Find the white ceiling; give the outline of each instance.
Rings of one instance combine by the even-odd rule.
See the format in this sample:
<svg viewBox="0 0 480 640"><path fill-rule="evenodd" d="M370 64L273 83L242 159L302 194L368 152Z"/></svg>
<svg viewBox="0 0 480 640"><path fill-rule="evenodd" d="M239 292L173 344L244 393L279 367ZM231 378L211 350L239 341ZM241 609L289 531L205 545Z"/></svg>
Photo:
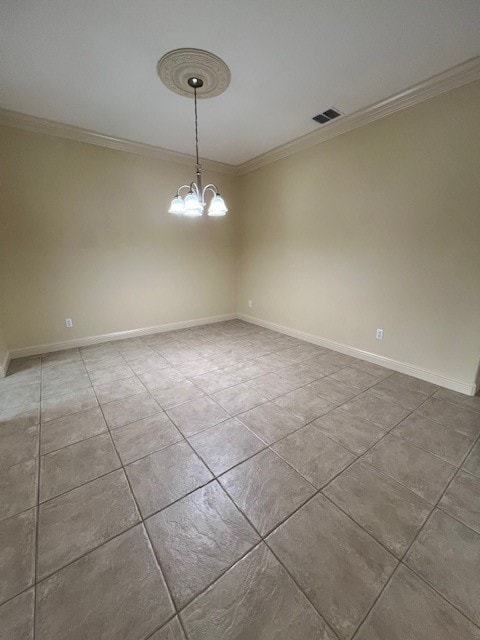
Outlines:
<svg viewBox="0 0 480 640"><path fill-rule="evenodd" d="M190 99L169 92L156 75L156 62L167 51L184 46L206 49L222 57L233 72L230 87L222 96L199 102L200 152L205 157L236 165L319 127L310 118L333 105L347 114L387 97L462 62L480 53L480 0L7 0L1 1L0 100L1 107L114 136L191 154L193 150L193 105Z"/></svg>

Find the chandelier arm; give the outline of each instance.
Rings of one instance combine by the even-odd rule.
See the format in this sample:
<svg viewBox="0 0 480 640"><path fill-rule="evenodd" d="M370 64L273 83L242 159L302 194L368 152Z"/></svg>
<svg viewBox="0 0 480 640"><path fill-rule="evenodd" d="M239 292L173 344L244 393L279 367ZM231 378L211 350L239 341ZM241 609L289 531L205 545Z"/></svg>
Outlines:
<svg viewBox="0 0 480 640"><path fill-rule="evenodd" d="M197 183L193 182L189 185L190 190L196 194L199 200L201 195Z"/></svg>
<svg viewBox="0 0 480 640"><path fill-rule="evenodd" d="M203 188L202 195L202 201L204 204L205 200L205 195L207 191L207 190L211 190L213 192L214 196L219 194L218 193L218 189L215 184L211 183L209 183Z"/></svg>
<svg viewBox="0 0 480 640"><path fill-rule="evenodd" d="M187 189L189 190L191 189L191 185L187 184L185 184L178 187L177 191L177 195L180 195L180 191L183 189Z"/></svg>

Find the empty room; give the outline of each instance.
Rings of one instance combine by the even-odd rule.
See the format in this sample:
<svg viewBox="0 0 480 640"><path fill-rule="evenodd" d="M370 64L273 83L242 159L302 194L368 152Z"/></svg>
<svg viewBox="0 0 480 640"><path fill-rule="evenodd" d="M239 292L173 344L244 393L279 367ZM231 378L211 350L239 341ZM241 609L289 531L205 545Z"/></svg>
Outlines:
<svg viewBox="0 0 480 640"><path fill-rule="evenodd" d="M480 3L476 0L203 0L3 0L0 6L0 640L480 640Z"/></svg>

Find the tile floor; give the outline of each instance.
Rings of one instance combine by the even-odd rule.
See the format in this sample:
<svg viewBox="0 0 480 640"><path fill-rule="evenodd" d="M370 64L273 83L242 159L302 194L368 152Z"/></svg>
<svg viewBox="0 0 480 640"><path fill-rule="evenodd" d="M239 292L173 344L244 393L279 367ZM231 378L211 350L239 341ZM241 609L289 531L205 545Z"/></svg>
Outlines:
<svg viewBox="0 0 480 640"><path fill-rule="evenodd" d="M480 398L470 398L335 352L239 321L233 321L12 361L8 376L0 381L0 640L202 640L480 640Z"/></svg>

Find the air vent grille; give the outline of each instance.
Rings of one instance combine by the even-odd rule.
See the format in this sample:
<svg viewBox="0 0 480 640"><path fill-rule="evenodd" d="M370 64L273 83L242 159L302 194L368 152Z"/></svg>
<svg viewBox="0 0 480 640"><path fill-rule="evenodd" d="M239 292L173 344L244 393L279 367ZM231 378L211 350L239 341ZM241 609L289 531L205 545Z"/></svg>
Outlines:
<svg viewBox="0 0 480 640"><path fill-rule="evenodd" d="M333 107L331 107L325 111L313 117L313 119L320 124L324 124L340 116L341 112Z"/></svg>

